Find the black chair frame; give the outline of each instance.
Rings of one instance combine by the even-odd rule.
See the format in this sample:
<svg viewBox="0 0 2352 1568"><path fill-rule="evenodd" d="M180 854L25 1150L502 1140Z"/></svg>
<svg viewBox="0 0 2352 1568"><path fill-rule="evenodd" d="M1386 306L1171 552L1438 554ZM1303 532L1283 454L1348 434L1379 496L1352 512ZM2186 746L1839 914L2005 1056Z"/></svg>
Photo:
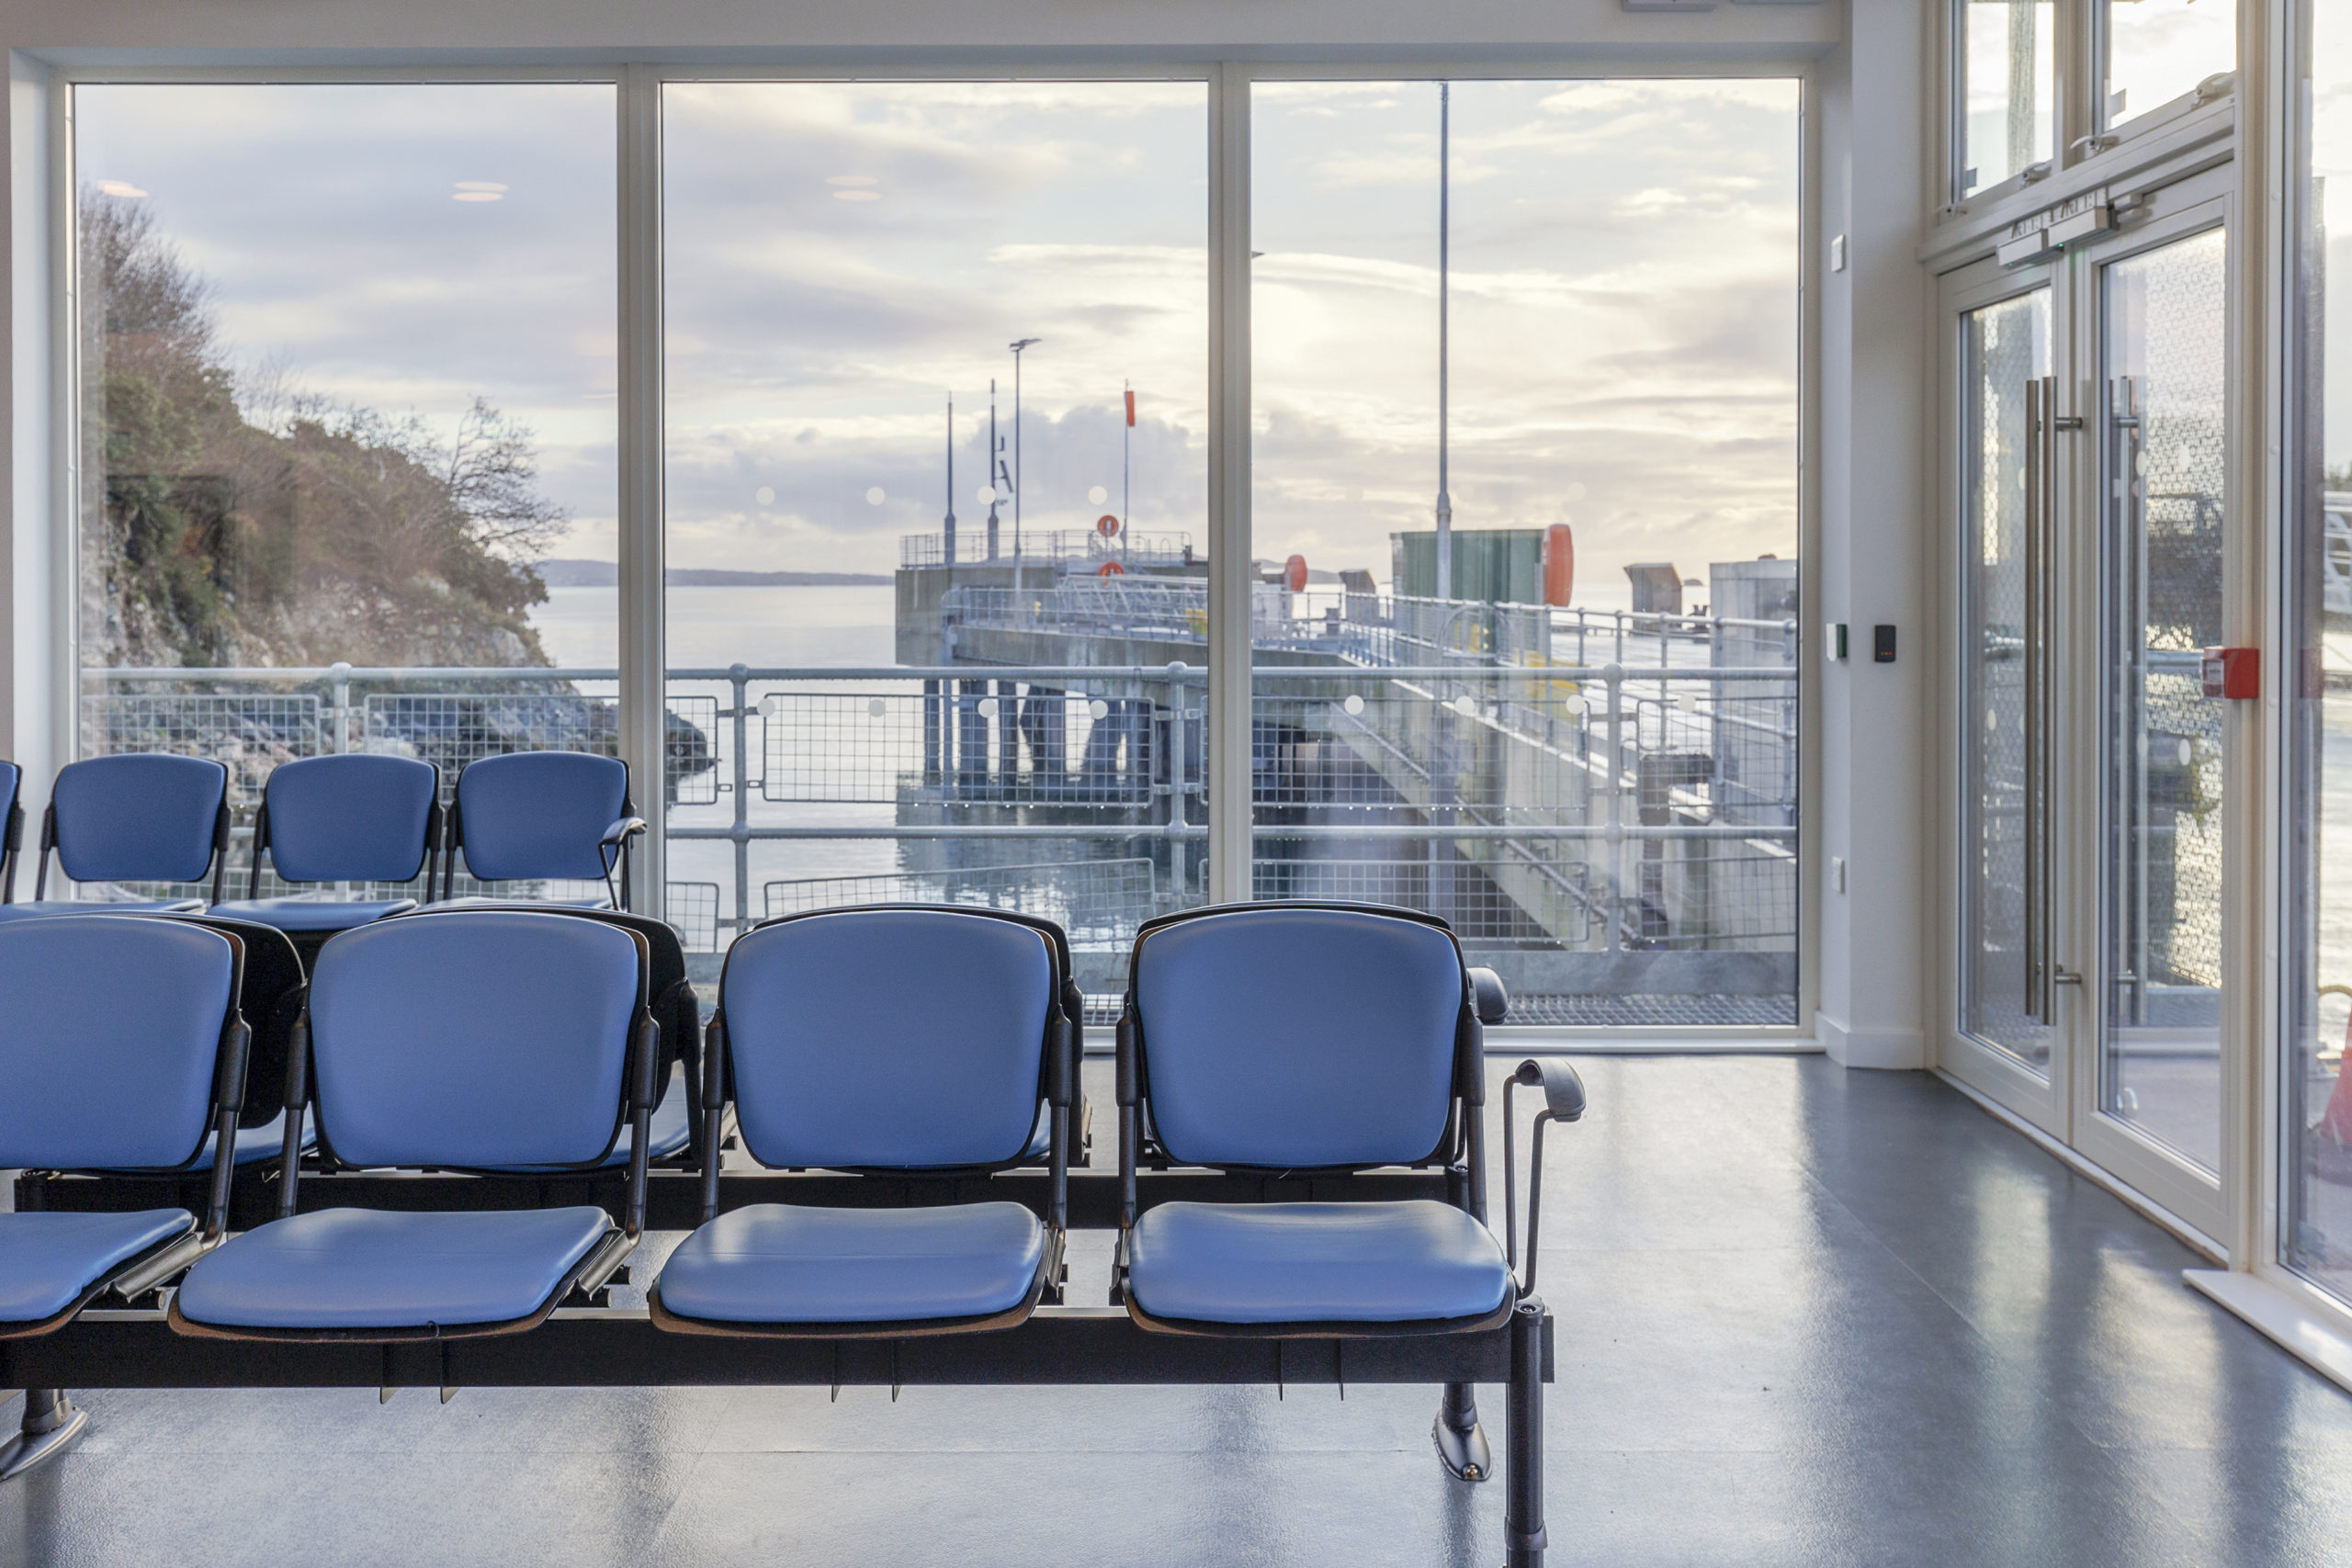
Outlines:
<svg viewBox="0 0 2352 1568"><path fill-rule="evenodd" d="M17 788L10 793L4 819L0 818L0 904L13 903L15 880L17 874L25 815L21 803L22 772L18 770Z"/></svg>

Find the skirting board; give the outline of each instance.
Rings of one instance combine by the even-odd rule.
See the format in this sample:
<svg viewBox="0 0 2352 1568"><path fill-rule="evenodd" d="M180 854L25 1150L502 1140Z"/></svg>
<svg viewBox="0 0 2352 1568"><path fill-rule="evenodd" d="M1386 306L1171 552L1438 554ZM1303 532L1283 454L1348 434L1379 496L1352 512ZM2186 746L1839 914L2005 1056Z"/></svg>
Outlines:
<svg viewBox="0 0 2352 1568"><path fill-rule="evenodd" d="M2345 1390L2352 1393L2352 1338L2324 1322L2290 1292L2250 1273L2237 1270L2189 1269L2183 1272L2185 1281Z"/></svg>
<svg viewBox="0 0 2352 1568"><path fill-rule="evenodd" d="M1815 1013L1815 1036L1830 1057L1842 1066L1899 1070L1919 1070L1927 1066L1925 1035L1917 1029L1876 1030L1853 1030L1823 1013Z"/></svg>

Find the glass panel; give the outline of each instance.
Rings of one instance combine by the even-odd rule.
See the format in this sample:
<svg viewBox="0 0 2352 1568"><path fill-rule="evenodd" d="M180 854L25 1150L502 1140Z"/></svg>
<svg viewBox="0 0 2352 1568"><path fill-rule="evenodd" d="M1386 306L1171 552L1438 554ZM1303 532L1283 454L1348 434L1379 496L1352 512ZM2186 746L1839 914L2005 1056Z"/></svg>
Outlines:
<svg viewBox="0 0 2352 1568"><path fill-rule="evenodd" d="M231 763L241 827L277 761L324 752L375 749L420 755L442 766L445 792L465 761L495 752L554 747L616 752L616 595L611 576L590 585L549 556L613 555L616 524L615 92L608 85L84 85L74 92L80 266L80 752L164 750L214 755ZM588 895L590 886L503 884L501 893Z"/></svg>
<svg viewBox="0 0 2352 1568"><path fill-rule="evenodd" d="M2223 701L2201 695L2200 649L2222 642L2226 447L2226 238L2217 228L2104 268L2105 472L2109 515L2104 571L2107 694L2104 908L2107 972L2100 1108L2209 1169L2218 1168L2224 825Z"/></svg>
<svg viewBox="0 0 2352 1568"><path fill-rule="evenodd" d="M668 660L673 703L720 715L713 773L670 818L670 875L702 891L716 944L766 916L834 904L942 899L1038 912L1069 929L1082 987L1111 1008L1138 921L1202 898L1205 828L1206 95L1196 83L713 84L666 88Z"/></svg>
<svg viewBox="0 0 2352 1568"><path fill-rule="evenodd" d="M2301 130L2309 164L2290 343L2301 346L2301 401L2294 447L2294 617L2301 656L2296 684L2287 689L2295 759L2289 820L2297 839L2290 866L2296 919L2289 972L2290 1032L2286 1043L2284 1083L2286 1220L2280 1239L2283 1261L2352 1301L2352 1073L2346 1072L2345 1049L2352 1023L2352 333L2328 332L2331 320L2352 319L2352 221L2329 225L2352 209L2352 17L2341 5L2319 0L2304 9L2300 35L2310 118Z"/></svg>
<svg viewBox="0 0 2352 1568"><path fill-rule="evenodd" d="M1254 737L1255 894L1403 903L1439 912L1511 988L1513 1022L1790 1025L1796 1021L1798 86L1788 81L1273 83L1253 88Z"/></svg>
<svg viewBox="0 0 2352 1568"><path fill-rule="evenodd" d="M2039 715L2028 700L2028 571L2030 388L2051 372L2051 298L2042 289L1966 313L1962 319L1962 507L1969 573L1963 585L1965 636L1965 843L1962 1028L2042 1073L2047 1071L2052 1039L2029 999L2029 899L2041 879L2028 874L2035 837L2027 828L2030 803L2028 724Z"/></svg>
<svg viewBox="0 0 2352 1568"><path fill-rule="evenodd" d="M2190 92L2210 76L2235 69L2237 13L2230 0L2106 0L2104 30L2106 59L2104 98L2100 107L2101 125L2116 127Z"/></svg>
<svg viewBox="0 0 2352 1568"><path fill-rule="evenodd" d="M2052 156L2054 130L2054 7L2050 0L1963 0L1961 8L1961 154L1957 195L1991 187Z"/></svg>

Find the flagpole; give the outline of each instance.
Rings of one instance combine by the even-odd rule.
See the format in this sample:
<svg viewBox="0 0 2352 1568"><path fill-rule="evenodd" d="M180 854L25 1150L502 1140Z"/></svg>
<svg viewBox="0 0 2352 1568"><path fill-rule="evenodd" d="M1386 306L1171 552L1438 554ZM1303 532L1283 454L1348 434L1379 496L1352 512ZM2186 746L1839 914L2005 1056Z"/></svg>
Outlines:
<svg viewBox="0 0 2352 1568"><path fill-rule="evenodd" d="M1125 555L1132 528L1131 513L1131 469L1130 457L1131 439L1135 420L1133 386L1128 380L1124 387L1125 414L1123 427L1121 534L1122 554Z"/></svg>

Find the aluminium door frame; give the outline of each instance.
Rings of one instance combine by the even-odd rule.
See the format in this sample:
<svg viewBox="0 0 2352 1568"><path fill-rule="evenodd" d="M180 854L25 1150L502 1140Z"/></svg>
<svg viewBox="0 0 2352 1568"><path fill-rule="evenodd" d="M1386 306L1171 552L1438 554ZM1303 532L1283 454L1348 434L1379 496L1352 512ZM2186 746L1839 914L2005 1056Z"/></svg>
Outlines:
<svg viewBox="0 0 2352 1568"><path fill-rule="evenodd" d="M2069 1142L2070 1076L2076 1056L2069 1043L2079 1030L2079 1006L2062 987L2047 1073L2035 1074L2012 1054L1970 1034L1961 1024L1966 932L1961 911L1972 869L1966 832L1965 727L1975 710L1967 691L1968 660L1959 640L1965 632L1972 542L1963 506L1963 458L1958 439L1964 410L1962 318L1973 310L2046 291L2050 299L2051 374L2062 374L2070 304L2062 262L2004 270L1988 256L1943 276L1936 293L1939 547L1942 570L1941 619L1946 629L1939 693L1947 720L1935 730L1945 757L1938 769L1937 841L1951 897L1939 899L1937 1027L1929 1031L1942 1041L1937 1065L2055 1139ZM2054 709L2047 727L2052 739L2070 737L2075 681L2053 674L2049 681ZM2052 877L2052 910L2071 909L2073 879ZM2079 956L2071 939L2051 945L2052 962ZM2061 468L2071 471L2079 442L2059 443ZM2063 829L2049 857L2053 866L2067 845ZM2066 764L2053 759L2052 776L2065 777ZM2070 647L2058 637L2052 656ZM2061 580L2071 574L2052 561ZM2064 479L2052 490L2064 494Z"/></svg>
<svg viewBox="0 0 2352 1568"><path fill-rule="evenodd" d="M2245 753L2259 744L2258 716L2225 709L2222 837L2223 851L2222 964L2226 977L2221 999L2217 1164L2211 1174L2099 1107L2112 991L2102 889L2108 874L2102 852L2117 825L2109 817L2104 761L2109 739L2104 694L2086 684L2079 693L2089 707L2080 737L2087 751L2068 806L2085 826L2070 874L2086 892L2075 925L2086 1008L2072 1091L2070 1145L2210 1237L2228 1236L2230 1202L2237 1190L2242 1115L2234 1085L2249 1042L2240 1021L2246 986L2260 984L2257 970L2244 964L2248 886L2264 873L2246 860L2240 818L2257 803L2242 798ZM2224 628L2248 626L2250 526L2239 460L2245 431L2237 283L2240 268L2234 171L2226 167L2195 175L2150 194L2147 219L2067 259L2075 298L2071 347L2078 410L2086 423L2072 496L2076 522L2071 540L2078 591L2069 599L2085 667L2103 683L2106 627L2101 604L2109 524L2102 493L2107 479L2103 287L2106 267L2201 234L2220 231L2227 244L2224 360Z"/></svg>

